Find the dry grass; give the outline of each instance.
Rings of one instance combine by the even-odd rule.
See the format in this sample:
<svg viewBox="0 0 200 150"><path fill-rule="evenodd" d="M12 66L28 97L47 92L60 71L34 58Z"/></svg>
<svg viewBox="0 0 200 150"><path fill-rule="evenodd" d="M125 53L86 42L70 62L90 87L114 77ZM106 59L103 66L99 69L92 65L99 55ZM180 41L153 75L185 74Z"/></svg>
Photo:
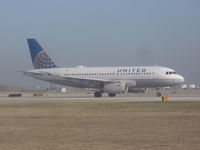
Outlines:
<svg viewBox="0 0 200 150"><path fill-rule="evenodd" d="M0 105L0 149L5 150L67 150L116 150L131 150L135 149L140 150L162 150L160 149L169 150L200 150L200 102L168 102L164 103L160 102L126 102L122 103L110 102L44 102L15 102L11 103L1 102Z"/></svg>

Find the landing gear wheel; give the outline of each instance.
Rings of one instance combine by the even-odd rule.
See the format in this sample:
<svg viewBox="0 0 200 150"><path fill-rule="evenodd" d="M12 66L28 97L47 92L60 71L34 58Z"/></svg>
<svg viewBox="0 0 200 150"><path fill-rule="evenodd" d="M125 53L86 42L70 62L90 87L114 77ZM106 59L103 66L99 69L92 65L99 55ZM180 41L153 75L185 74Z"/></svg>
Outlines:
<svg viewBox="0 0 200 150"><path fill-rule="evenodd" d="M160 90L162 89L160 88L156 88L156 93L157 91L156 95L157 97L161 97L162 95Z"/></svg>
<svg viewBox="0 0 200 150"><path fill-rule="evenodd" d="M157 97L161 97L162 93L161 95L161 92L157 92L156 95Z"/></svg>
<svg viewBox="0 0 200 150"><path fill-rule="evenodd" d="M102 97L102 93L100 92L95 92L94 95L94 97Z"/></svg>
<svg viewBox="0 0 200 150"><path fill-rule="evenodd" d="M115 94L108 93L108 96L111 97L115 97L117 95Z"/></svg>

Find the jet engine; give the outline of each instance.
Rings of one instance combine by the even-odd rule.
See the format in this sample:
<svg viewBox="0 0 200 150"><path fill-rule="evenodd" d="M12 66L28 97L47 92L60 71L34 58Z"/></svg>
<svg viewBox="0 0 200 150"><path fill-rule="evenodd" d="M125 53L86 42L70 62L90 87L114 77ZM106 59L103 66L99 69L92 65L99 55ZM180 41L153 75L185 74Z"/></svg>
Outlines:
<svg viewBox="0 0 200 150"><path fill-rule="evenodd" d="M127 93L128 89L128 87L126 83L124 82L116 82L112 83L109 83L104 85L104 92L107 93L112 94L123 93Z"/></svg>

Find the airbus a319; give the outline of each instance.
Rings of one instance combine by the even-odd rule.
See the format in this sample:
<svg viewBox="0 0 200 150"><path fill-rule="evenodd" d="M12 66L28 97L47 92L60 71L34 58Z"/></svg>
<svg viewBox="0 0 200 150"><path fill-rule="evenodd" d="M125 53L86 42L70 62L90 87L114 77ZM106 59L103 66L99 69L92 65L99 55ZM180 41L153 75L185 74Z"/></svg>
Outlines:
<svg viewBox="0 0 200 150"><path fill-rule="evenodd" d="M77 67L59 68L35 39L27 39L28 44L31 56L34 69L33 70L23 71L25 75L30 76L37 79L46 81L66 86L69 86L81 88L87 88L94 89L94 97L101 97L103 93L107 93L111 97L116 96L116 94L125 93L125 95L128 91L128 89L135 88L156 88L172 86L178 85L183 83L184 79L181 75L177 74L174 70L167 67L157 66L133 66L111 67L85 67L81 66Z"/></svg>

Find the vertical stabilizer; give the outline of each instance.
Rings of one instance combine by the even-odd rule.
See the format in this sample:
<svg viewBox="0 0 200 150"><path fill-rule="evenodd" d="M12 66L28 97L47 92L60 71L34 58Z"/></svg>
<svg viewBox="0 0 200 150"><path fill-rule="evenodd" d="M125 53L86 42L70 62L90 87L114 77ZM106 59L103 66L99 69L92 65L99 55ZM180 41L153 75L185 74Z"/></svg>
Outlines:
<svg viewBox="0 0 200 150"><path fill-rule="evenodd" d="M28 44L31 56L34 69L40 69L53 68L57 68L57 66L55 64L47 54L46 52L35 39L27 39Z"/></svg>

